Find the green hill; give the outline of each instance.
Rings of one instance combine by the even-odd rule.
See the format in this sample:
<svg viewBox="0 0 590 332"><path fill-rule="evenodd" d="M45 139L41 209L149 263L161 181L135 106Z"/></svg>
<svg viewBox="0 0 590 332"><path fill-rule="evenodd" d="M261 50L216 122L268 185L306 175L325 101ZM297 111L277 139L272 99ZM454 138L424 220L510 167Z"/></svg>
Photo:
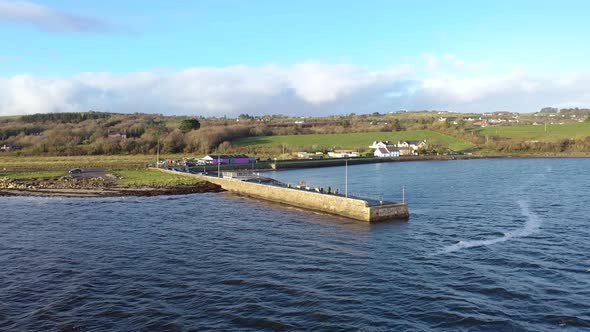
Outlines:
<svg viewBox="0 0 590 332"><path fill-rule="evenodd" d="M442 145L456 151L468 149L475 146L470 142L450 136L427 130L416 130L414 131L390 132L347 133L349 134L321 134L299 135L273 136L262 136L242 138L232 141L233 144L240 146L269 145L280 145L285 144L292 147L311 148L315 149L320 147L333 148L348 148L352 149L361 148L367 149L370 144L374 141L381 140L388 140L394 142L401 140L425 140L432 145Z"/></svg>
<svg viewBox="0 0 590 332"><path fill-rule="evenodd" d="M580 138L584 138L590 136L590 122L583 122L585 123L563 124L549 124L545 127L544 125L529 125L507 126L503 126L487 127L479 130L480 134L486 135L492 135L500 137L521 140L525 141L529 140L550 141L557 141L561 139L567 139L571 138L575 139Z"/></svg>

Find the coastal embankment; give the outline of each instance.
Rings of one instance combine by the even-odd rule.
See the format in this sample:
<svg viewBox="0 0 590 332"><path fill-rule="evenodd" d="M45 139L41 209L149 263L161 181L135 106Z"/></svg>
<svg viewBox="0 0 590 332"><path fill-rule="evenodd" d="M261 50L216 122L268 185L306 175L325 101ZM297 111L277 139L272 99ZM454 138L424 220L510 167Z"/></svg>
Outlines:
<svg viewBox="0 0 590 332"><path fill-rule="evenodd" d="M77 177L70 176L38 177L22 178L28 174L12 174L14 177L0 177L0 196L51 196L74 197L104 197L137 196L176 195L210 192L218 192L223 190L220 186L210 182L196 180L179 182L174 182L164 177L158 171L136 170L144 179L152 173L159 175L157 181L129 182L127 178L119 177L111 174L103 173L103 175L88 177L83 176ZM173 180L180 176L184 177L181 173L177 173Z"/></svg>

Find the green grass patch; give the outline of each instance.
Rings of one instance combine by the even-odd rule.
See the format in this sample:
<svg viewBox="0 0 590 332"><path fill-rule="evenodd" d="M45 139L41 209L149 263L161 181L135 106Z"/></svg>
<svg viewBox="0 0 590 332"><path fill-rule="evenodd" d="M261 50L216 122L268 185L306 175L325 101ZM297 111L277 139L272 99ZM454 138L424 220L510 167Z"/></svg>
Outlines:
<svg viewBox="0 0 590 332"><path fill-rule="evenodd" d="M61 171L65 173L72 168L93 169L119 170L126 169L136 169L145 167L148 161L157 159L155 155L113 155L79 156L20 156L15 153L0 153L0 172L4 171L8 172L25 171ZM186 155L177 155L160 155L161 160L166 159L179 159Z"/></svg>
<svg viewBox="0 0 590 332"><path fill-rule="evenodd" d="M22 116L18 115L12 115L10 116L0 116L0 120L16 120L20 118Z"/></svg>
<svg viewBox="0 0 590 332"><path fill-rule="evenodd" d="M546 130L544 125L529 125L507 126L496 126L483 128L479 130L480 133L486 135L492 135L500 137L526 141L527 140L552 141L557 141L563 139L575 139L584 138L590 136L590 123L584 122L585 123L563 124L547 124Z"/></svg>
<svg viewBox="0 0 590 332"><path fill-rule="evenodd" d="M271 136L262 136L243 138L233 141L232 143L239 146L272 145L281 145L285 144L292 148L311 149L330 148L367 149L371 145L373 141L382 140L388 140L395 143L401 140L426 140L429 145L441 145L446 146L453 150L459 151L474 147L473 143L458 138L427 130L415 130L413 131L391 132L345 133L347 134L321 134L299 135Z"/></svg>
<svg viewBox="0 0 590 332"><path fill-rule="evenodd" d="M58 171L40 171L38 172L0 172L0 177L8 177L14 179L23 179L44 178L54 178L64 176L68 172Z"/></svg>
<svg viewBox="0 0 590 332"><path fill-rule="evenodd" d="M124 186L154 186L159 187L166 186L189 185L204 183L205 181L194 177L180 174L171 174L149 169L141 169L137 170L123 170L111 172L121 178L117 183Z"/></svg>

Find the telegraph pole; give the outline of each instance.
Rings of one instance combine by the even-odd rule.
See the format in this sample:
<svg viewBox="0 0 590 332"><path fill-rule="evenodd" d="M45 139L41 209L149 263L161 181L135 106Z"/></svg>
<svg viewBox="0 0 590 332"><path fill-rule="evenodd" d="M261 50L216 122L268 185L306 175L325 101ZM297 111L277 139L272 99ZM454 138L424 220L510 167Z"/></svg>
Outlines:
<svg viewBox="0 0 590 332"><path fill-rule="evenodd" d="M159 153L160 143L160 139L158 135L157 146L157 159L156 168L159 168Z"/></svg>

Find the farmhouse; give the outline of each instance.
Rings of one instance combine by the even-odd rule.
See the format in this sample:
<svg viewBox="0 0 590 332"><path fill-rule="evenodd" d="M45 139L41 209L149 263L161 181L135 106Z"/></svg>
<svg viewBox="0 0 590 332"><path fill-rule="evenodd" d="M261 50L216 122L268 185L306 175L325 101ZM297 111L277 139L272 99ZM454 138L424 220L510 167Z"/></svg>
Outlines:
<svg viewBox="0 0 590 332"><path fill-rule="evenodd" d="M126 130L122 132L111 132L109 129L108 132L108 138L115 139L127 139L127 135Z"/></svg>
<svg viewBox="0 0 590 332"><path fill-rule="evenodd" d="M400 151L398 148L394 147L382 147L384 148L379 148L375 149L374 156L377 157L383 158L388 157L399 157L400 155Z"/></svg>
<svg viewBox="0 0 590 332"><path fill-rule="evenodd" d="M397 147L400 151L400 155L418 155L418 150L422 150L427 148L427 145L426 140L403 140L398 142Z"/></svg>
<svg viewBox="0 0 590 332"><path fill-rule="evenodd" d="M399 157L400 155L400 151L394 144L389 141L374 141L372 145L369 146L369 148L375 149L374 154L375 157Z"/></svg>
<svg viewBox="0 0 590 332"><path fill-rule="evenodd" d="M256 158L250 157L246 155L215 155L211 154L213 155L208 155L200 159L199 160L211 165L224 164L245 164L252 163L256 162Z"/></svg>

